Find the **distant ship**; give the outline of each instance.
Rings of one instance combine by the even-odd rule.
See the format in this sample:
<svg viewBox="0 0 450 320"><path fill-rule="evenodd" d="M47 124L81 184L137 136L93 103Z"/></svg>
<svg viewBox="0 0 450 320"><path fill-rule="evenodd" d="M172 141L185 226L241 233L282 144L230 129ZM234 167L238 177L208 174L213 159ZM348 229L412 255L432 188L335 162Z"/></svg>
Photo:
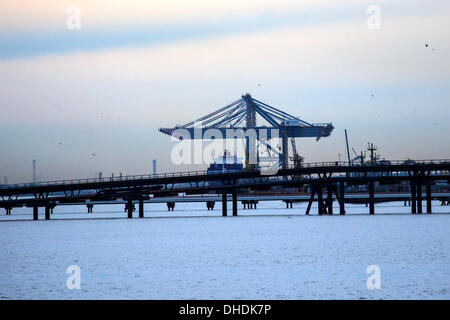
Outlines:
<svg viewBox="0 0 450 320"><path fill-rule="evenodd" d="M231 172L239 172L244 170L244 166L242 158L239 158L235 155L231 155L229 151L225 150L223 156L219 157L213 159L213 161L208 168L207 171L208 174L213 174Z"/></svg>
<svg viewBox="0 0 450 320"><path fill-rule="evenodd" d="M230 172L239 172L244 171L244 164L243 160L235 155L231 155L226 149L222 157L213 158L213 161L208 168L207 171L208 174L218 174ZM208 186L220 186L224 184L220 181L208 181Z"/></svg>

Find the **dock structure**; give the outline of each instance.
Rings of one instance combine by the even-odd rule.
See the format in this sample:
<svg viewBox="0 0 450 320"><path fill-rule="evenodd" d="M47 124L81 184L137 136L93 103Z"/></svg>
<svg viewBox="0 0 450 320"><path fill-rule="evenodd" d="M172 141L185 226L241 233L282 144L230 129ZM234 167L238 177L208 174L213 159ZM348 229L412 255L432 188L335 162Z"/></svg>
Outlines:
<svg viewBox="0 0 450 320"><path fill-rule="evenodd" d="M60 205L75 204L86 205L90 213L95 204L124 202L127 218L132 218L138 204L139 218L144 218L144 202L166 202L169 210L173 210L176 202L181 200L169 200L181 193L194 196L200 194L217 194L216 199L206 198L200 201L209 202L209 208L213 208L215 202L222 202L222 216L228 216L227 202L231 200L231 216L238 216L238 201L241 201L245 208L255 208L258 200L278 199L268 194L265 199L246 194L250 190L268 190L273 187L281 187L309 189L310 193L299 198L285 195L279 200L286 200L286 205L292 207L292 201L309 201L305 214L310 215L313 202L317 202L317 215L333 215L333 201L339 202L339 215L345 215L345 203L358 202L368 204L370 214L375 214L375 203L382 201L410 201L412 214L419 214L423 212L422 202L426 200L426 213L432 213L432 199L439 200L448 206L450 198L449 194L432 192L432 186L438 181L450 182L450 160L428 160L426 161L391 161L387 164L369 164L362 166L353 166L345 162L329 162L305 164L301 167L293 167L283 168L269 175L255 169L222 173L208 173L204 171L126 176L105 179L101 178L43 182L37 183L8 185L0 189L0 207L5 209L7 215L11 215L14 208L26 206L32 208L33 220L37 220L39 208L44 208L45 219L50 220L54 208ZM409 193L377 194L375 186L398 184L409 185ZM345 188L351 186L365 186L367 193L363 195L345 193Z"/></svg>
<svg viewBox="0 0 450 320"><path fill-rule="evenodd" d="M247 93L234 102L211 113L191 122L171 128L159 128L160 132L181 140L198 139L203 139L206 132L214 132L214 137L218 138L217 134L220 133L220 139L236 139L245 138L245 165L248 170L258 168L261 158L258 154L257 144L264 145L270 152L278 158L278 164L283 168L288 168L289 156L288 143L289 139L302 138L315 138L318 142L320 138L330 136L334 128L333 123L310 123L279 109L258 100ZM267 142L273 138L281 138L281 144L279 150ZM231 136L230 131L234 132Z"/></svg>

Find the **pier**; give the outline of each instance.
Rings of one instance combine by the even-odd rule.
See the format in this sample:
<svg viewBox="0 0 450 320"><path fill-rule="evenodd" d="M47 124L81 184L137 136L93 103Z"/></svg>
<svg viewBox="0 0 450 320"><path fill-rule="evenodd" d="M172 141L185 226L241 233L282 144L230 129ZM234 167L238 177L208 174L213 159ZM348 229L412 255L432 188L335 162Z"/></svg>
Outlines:
<svg viewBox="0 0 450 320"><path fill-rule="evenodd" d="M428 160L411 162L393 161L386 165L370 164L362 166L351 166L344 162L326 162L305 164L301 167L292 167L281 169L270 175L265 175L261 170L250 170L209 174L205 171L199 171L104 178L69 180L9 185L0 189L0 208L4 208L7 215L11 215L14 208L28 206L33 213L33 219L37 221L39 208L44 208L46 221L50 219L55 206L74 204L85 205L90 213L96 204L111 204L124 203L127 217L132 218L137 203L140 218L144 218L144 204L151 202L166 202L169 210L173 210L177 202L205 202L212 209L216 202L222 202L222 215L227 217L227 201L232 201L232 216L238 216L238 200L243 205L243 209L255 209L258 201L278 200L285 201L287 208L291 208L293 202L304 201L309 203L305 213L310 215L313 202L317 202L317 215L333 214L333 201L339 202L339 215L345 215L345 203L365 203L369 208L369 214L375 214L376 203L390 201L402 201L411 205L411 214L432 213L432 200L440 200L444 206L449 204L450 196L448 192L431 192L436 181L450 182L450 160ZM375 186L400 184L408 186L408 192L376 192ZM269 193L272 187L299 188L309 192L295 195ZM345 192L351 186L364 186L367 192ZM264 195L252 195L259 191L265 191ZM425 209L421 203L426 202ZM179 198L179 194L186 195Z"/></svg>

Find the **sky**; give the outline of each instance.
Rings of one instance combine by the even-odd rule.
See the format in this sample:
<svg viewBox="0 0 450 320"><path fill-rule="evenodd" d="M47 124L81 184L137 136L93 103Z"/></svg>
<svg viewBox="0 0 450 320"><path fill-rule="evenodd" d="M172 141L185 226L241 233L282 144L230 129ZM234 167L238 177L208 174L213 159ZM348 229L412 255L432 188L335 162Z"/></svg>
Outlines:
<svg viewBox="0 0 450 320"><path fill-rule="evenodd" d="M32 180L32 160L36 158L38 181L92 177L103 171L103 176L152 173L152 159L157 159L158 172L193 170L206 166L174 165L171 160L171 150L175 143L157 130L161 127L171 127L197 119L238 99L247 92L257 99L310 122L332 122L335 128L331 136L317 141L313 138L297 138L297 149L307 162L346 160L344 128L348 130L350 146L358 152L372 142L377 145L380 156L387 159L450 159L450 2L442 0L377 1L351 0L229 0L225 1L139 0L110 1L102 0L71 1L61 0L0 0L0 184L7 175L9 183L28 182ZM80 21L79 28L73 28L74 22Z"/></svg>

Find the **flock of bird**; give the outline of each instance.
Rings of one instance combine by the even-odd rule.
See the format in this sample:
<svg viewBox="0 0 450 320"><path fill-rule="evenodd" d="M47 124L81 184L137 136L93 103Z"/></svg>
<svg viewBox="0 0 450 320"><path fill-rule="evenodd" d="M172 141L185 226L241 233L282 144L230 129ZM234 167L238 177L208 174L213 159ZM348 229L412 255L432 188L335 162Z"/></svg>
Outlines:
<svg viewBox="0 0 450 320"><path fill-rule="evenodd" d="M58 146L63 146L63 143L61 142L57 143L60 145ZM96 156L96 153L93 153L90 155L95 156Z"/></svg>

